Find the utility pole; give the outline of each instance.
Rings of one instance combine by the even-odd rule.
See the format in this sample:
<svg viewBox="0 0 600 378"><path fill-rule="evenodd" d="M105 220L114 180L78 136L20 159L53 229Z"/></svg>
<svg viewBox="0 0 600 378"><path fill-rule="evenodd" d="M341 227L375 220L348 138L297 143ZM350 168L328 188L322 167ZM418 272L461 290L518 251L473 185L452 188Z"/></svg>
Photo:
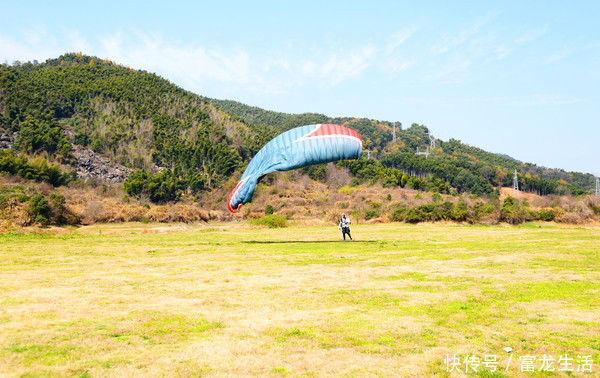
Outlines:
<svg viewBox="0 0 600 378"><path fill-rule="evenodd" d="M402 123L397 121L393 123L393 140L395 143L396 139L396 126L398 126L401 131L402 129Z"/></svg>
<svg viewBox="0 0 600 378"><path fill-rule="evenodd" d="M430 153L429 147L427 147L425 151L419 151L419 147L417 147L416 155L425 155L426 159L427 159Z"/></svg>
<svg viewBox="0 0 600 378"><path fill-rule="evenodd" d="M599 177L596 177L596 187L595 192L596 198L600 200L600 181Z"/></svg>
<svg viewBox="0 0 600 378"><path fill-rule="evenodd" d="M519 198L519 190L517 173L516 169L515 169L513 181L513 194L515 198Z"/></svg>
<svg viewBox="0 0 600 378"><path fill-rule="evenodd" d="M371 150L365 150L366 153L367 151L367 158L370 159L371 154Z"/></svg>

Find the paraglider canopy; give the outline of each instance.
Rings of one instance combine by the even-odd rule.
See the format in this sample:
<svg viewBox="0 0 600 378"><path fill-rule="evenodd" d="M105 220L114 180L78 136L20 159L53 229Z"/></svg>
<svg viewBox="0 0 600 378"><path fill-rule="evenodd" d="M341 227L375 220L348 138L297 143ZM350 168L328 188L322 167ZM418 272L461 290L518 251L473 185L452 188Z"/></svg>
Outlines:
<svg viewBox="0 0 600 378"><path fill-rule="evenodd" d="M359 159L362 153L362 139L359 133L344 126L333 124L318 124L298 127L285 132L268 142L253 158L234 189L229 195L227 204L230 211L234 213L238 211L240 206L251 201L259 179L266 174L277 171L286 171L310 165L341 160Z"/></svg>

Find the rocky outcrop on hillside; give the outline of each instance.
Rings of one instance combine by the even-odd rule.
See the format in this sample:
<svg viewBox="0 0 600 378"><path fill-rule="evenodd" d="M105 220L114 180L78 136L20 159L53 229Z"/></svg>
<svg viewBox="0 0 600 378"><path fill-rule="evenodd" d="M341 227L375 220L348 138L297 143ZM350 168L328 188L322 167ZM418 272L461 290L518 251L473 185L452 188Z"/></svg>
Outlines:
<svg viewBox="0 0 600 378"><path fill-rule="evenodd" d="M10 134L8 133L4 132L0 134L0 149L10 149L12 148L17 136L17 133Z"/></svg>
<svg viewBox="0 0 600 378"><path fill-rule="evenodd" d="M115 184L124 182L127 177L131 173L131 169L125 167L117 164L114 164L107 159L98 155L91 150L80 146L73 146L72 154L77 161L77 174L79 178L84 179L94 178L97 179Z"/></svg>

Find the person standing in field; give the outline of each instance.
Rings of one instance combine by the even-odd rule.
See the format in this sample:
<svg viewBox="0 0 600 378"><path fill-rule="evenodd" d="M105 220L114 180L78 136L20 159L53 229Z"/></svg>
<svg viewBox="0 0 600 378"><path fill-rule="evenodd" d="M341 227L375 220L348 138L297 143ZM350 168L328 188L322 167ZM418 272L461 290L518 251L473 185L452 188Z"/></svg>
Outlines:
<svg viewBox="0 0 600 378"><path fill-rule="evenodd" d="M345 213L342 213L342 216L340 220L338 229L342 230L343 237L345 241L346 239L346 234L349 236L350 240L353 240L351 236L350 231L349 224L351 223L350 219L346 217Z"/></svg>

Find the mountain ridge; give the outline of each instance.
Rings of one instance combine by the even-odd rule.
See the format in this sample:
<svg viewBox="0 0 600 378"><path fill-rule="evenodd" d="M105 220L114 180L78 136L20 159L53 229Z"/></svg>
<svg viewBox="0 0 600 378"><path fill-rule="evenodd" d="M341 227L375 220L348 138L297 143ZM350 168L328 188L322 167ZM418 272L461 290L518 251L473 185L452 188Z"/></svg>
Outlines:
<svg viewBox="0 0 600 378"><path fill-rule="evenodd" d="M485 155L487 160L498 160L499 165L510 170L512 175L512 170L518 170L520 175L538 175L542 178L550 180L570 182L576 176L577 186L583 190L592 190L594 183L594 176L588 173L576 172L553 168L548 168L531 163L525 163L506 154L490 152L461 142L452 138L447 141L438 140L438 146L443 149L445 145L451 148L452 152L459 149L464 156L471 157L475 155ZM352 127L351 122L361 119L348 117L330 118L320 113L311 113L291 114L266 110L232 100L208 99L207 100L239 117L254 123L272 125L278 124L283 125L282 131L301 124L305 119L311 119L322 122L332 122ZM429 146L429 131L424 125L412 124L408 129L402 130L400 121L383 121L367 120L384 125L390 134L394 124L399 131L409 132L420 136L420 141L408 138L406 134L398 133L399 138L405 146L397 148L393 145L388 146L391 140L391 136L383 143L375 143L375 149L385 150L387 146L387 153L400 150L405 153L410 154L415 153L419 149L424 152ZM511 182L503 181L504 185L510 185ZM494 155L499 159L492 159Z"/></svg>
<svg viewBox="0 0 600 378"><path fill-rule="evenodd" d="M228 100L209 99L189 92L152 73L136 70L94 57L70 53L40 64L24 63L17 66L0 65L0 129L6 133L18 133L13 148L29 154L42 154L60 162L66 167L74 165L73 146L88 148L118 164L133 170L133 179L126 181L129 195L147 196L157 201L177 200L183 194L209 190L226 184L266 142L279 133L300 125L329 122L342 124L358 131L363 136L364 148L370 150L374 161L365 158L353 163L343 162L358 181L380 181L385 185L404 185L421 190L468 191L478 195L489 195L498 186L511 185L513 170L518 170L524 189L544 194L583 194L593 187L593 175L546 168L467 145L457 140L439 141L427 158L415 155L415 150L425 151L430 144L430 133L426 126L415 124L402 130L401 123L349 117L332 118L318 113L289 114L270 111ZM304 169L312 178L319 179L327 168L322 166ZM397 131L397 139L393 140L394 125Z"/></svg>

